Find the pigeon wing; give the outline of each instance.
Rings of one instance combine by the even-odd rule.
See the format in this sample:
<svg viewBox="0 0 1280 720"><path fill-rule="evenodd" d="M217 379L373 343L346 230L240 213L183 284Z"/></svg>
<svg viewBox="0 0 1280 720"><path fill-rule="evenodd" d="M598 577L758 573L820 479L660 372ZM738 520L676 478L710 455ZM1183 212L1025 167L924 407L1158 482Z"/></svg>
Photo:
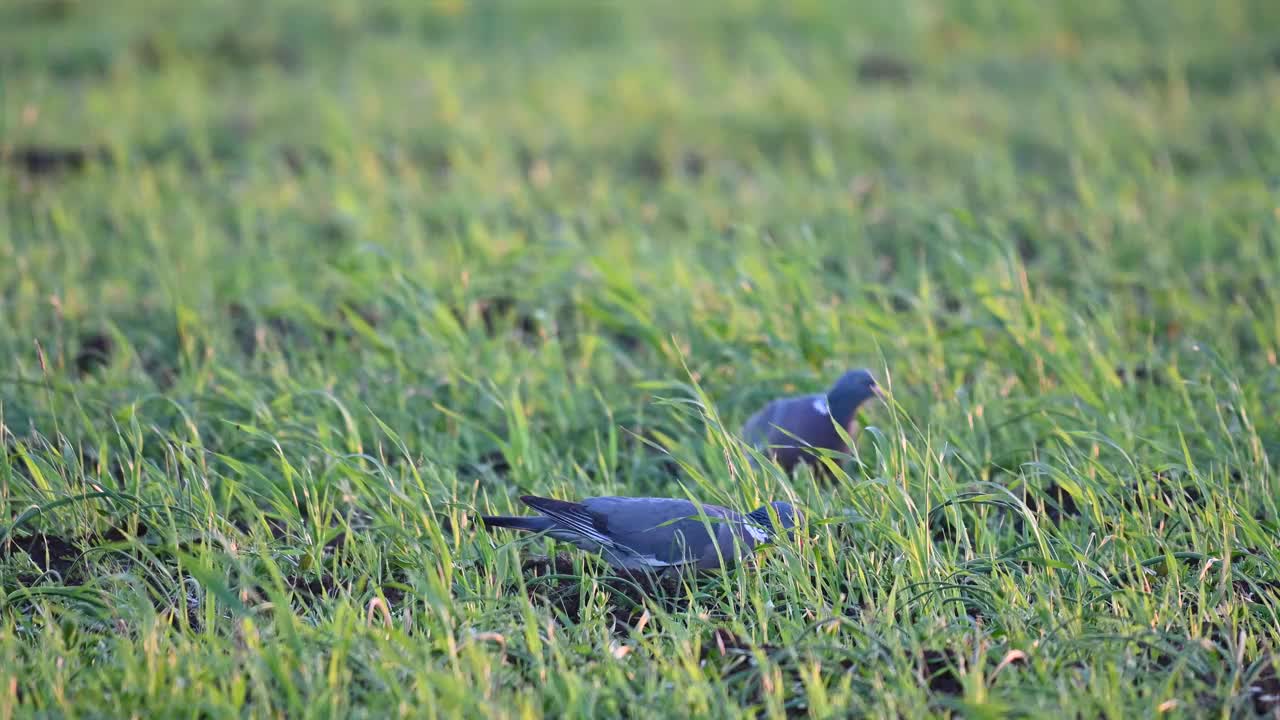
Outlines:
<svg viewBox="0 0 1280 720"><path fill-rule="evenodd" d="M529 495L521 497L522 502L555 521L557 525L605 547L610 547L615 543L600 523L600 519L583 504Z"/></svg>
<svg viewBox="0 0 1280 720"><path fill-rule="evenodd" d="M615 544L628 550L652 565L674 565L694 561L712 544L712 533L718 532L719 520L736 520L736 514L725 508L703 503L702 510L710 521L710 532L696 505L689 500L658 498L627 498L604 497L588 499L584 503L601 524L600 526Z"/></svg>
<svg viewBox="0 0 1280 720"><path fill-rule="evenodd" d="M790 446L819 445L831 429L831 420L825 397L819 394L777 400L770 405L771 412L767 420L767 425L763 430L763 438L767 445Z"/></svg>
<svg viewBox="0 0 1280 720"><path fill-rule="evenodd" d="M845 447L834 427L825 393L777 399L748 421L748 428L744 428L744 435L758 449L770 455L785 469L789 471L798 463L809 457L812 452L809 447L840 450Z"/></svg>

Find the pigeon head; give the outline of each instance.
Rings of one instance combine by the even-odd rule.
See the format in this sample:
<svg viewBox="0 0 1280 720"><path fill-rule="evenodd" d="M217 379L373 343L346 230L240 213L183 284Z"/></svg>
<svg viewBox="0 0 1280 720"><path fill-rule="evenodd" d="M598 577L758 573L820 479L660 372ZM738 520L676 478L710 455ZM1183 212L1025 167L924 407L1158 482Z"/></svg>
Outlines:
<svg viewBox="0 0 1280 720"><path fill-rule="evenodd" d="M847 426L858 408L871 397L879 395L881 391L870 371L866 369L856 369L844 373L827 392L827 400L830 413L837 423L843 426Z"/></svg>
<svg viewBox="0 0 1280 720"><path fill-rule="evenodd" d="M803 514L788 503L780 501L775 501L769 505L760 507L747 515L747 519L753 524L765 529L771 534L778 529L789 531L795 527L799 520L803 518ZM770 508L772 508L777 517L780 528L775 526L770 514Z"/></svg>

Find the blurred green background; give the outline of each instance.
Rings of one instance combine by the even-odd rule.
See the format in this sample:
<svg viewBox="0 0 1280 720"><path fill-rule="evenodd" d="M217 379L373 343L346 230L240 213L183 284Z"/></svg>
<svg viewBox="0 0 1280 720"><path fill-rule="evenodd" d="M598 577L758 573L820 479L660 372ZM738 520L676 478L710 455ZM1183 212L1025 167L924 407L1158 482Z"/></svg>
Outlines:
<svg viewBox="0 0 1280 720"><path fill-rule="evenodd" d="M1280 317L1280 4L1263 0L1083 2L540 2L7 0L0 20L0 717L126 715L628 715L672 701L691 716L1026 714L1070 708L1083 715L1275 713L1275 681ZM837 531L662 602L624 597L583 559L548 580L518 562L541 548L476 533L475 512L510 510L517 494L686 494L739 507L788 495L821 517L852 507L867 523ZM818 390L848 366L871 366L893 389L894 405L869 411L849 473L836 486L747 469L731 434L768 397Z"/></svg>

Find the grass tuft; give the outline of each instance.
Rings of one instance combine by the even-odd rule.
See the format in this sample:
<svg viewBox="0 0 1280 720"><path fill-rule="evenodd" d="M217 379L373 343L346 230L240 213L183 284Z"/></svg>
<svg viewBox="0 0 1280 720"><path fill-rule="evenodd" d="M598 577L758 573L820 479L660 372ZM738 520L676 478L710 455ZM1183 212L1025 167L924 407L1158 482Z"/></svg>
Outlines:
<svg viewBox="0 0 1280 720"><path fill-rule="evenodd" d="M968 2L651 4L442 2L108 3L21 0L0 6L0 650L0 718L39 716L823 717L1261 715L1280 714L1280 282L1278 4L1261 0L997 4ZM478 516L518 511L522 493L568 498L612 494L688 497L745 510L781 498L804 509L808 524L728 573L662 578L627 576L549 541L486 533ZM849 454L787 476L737 439L739 425L772 396L817 391L848 367L873 367L891 399L864 409Z"/></svg>

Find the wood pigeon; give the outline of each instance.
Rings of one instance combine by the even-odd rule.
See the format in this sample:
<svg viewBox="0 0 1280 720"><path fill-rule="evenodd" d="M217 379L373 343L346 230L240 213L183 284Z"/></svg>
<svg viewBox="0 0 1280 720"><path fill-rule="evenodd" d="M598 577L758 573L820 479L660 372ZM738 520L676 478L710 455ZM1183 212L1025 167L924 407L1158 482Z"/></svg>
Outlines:
<svg viewBox="0 0 1280 720"><path fill-rule="evenodd" d="M521 501L542 514L531 516L483 516L483 520L488 528L502 527L541 533L592 552L598 552L615 568L628 571L662 572L668 568L692 567L701 571L731 567L758 544L770 541L777 530L788 531L794 528L800 513L786 502L775 502L744 515L723 507L680 499L645 497L595 497L576 502L522 495ZM770 508L778 521L776 526L770 516Z"/></svg>
<svg viewBox="0 0 1280 720"><path fill-rule="evenodd" d="M836 428L842 426L850 437L854 434L853 422L857 409L873 396L880 396L882 392L868 369L856 369L845 373L824 393L775 399L748 419L742 429L743 438L758 450L772 457L785 471L791 472L798 463L815 461L822 449L847 454L849 449Z"/></svg>

